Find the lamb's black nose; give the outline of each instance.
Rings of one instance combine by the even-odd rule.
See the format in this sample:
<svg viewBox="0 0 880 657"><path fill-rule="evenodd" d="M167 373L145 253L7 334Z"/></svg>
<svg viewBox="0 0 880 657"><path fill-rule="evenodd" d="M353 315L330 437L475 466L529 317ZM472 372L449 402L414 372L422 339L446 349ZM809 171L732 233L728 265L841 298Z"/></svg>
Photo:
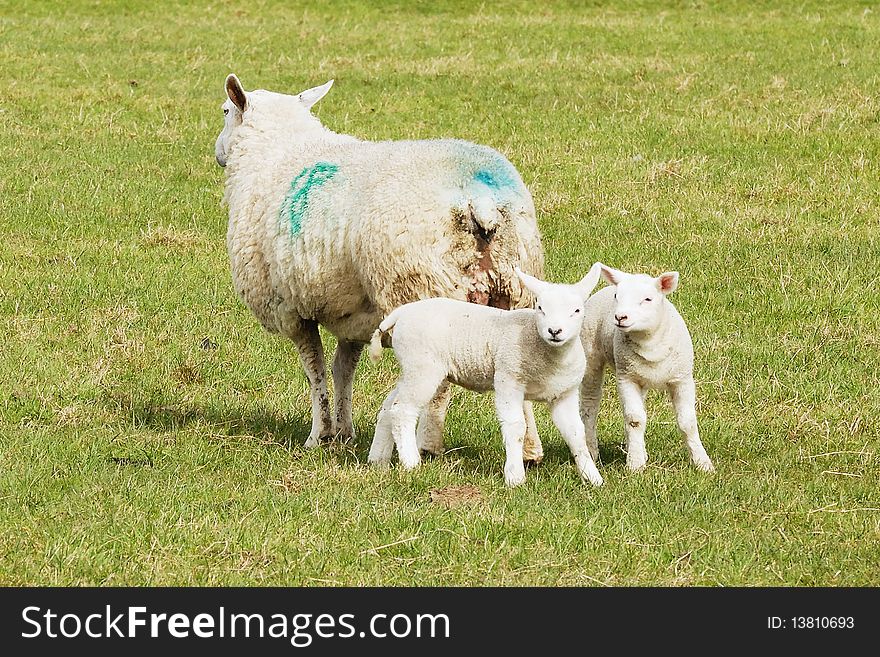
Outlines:
<svg viewBox="0 0 880 657"><path fill-rule="evenodd" d="M548 328L548 332L551 336L552 337L556 337L561 333L563 329L561 328L556 329Z"/></svg>

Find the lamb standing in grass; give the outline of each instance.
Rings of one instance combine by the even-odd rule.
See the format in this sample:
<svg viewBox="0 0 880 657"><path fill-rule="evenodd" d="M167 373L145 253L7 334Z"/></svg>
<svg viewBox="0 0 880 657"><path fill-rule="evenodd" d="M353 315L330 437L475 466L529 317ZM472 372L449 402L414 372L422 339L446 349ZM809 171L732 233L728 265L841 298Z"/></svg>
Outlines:
<svg viewBox="0 0 880 657"><path fill-rule="evenodd" d="M703 471L713 471L713 465L699 438L695 407L695 385L693 375L694 352L690 335L683 319L666 296L676 289L679 277L678 272L667 272L656 278L630 274L600 265L603 278L613 286L604 288L591 297L587 303L581 336L587 357L587 367L581 388L580 409L591 454L598 460L597 417L602 392L603 374L607 365L613 367L623 411L627 444L627 467L633 471L641 470L648 460L644 441L646 423L645 397L649 388L662 389L669 393L676 413L677 423L693 461Z"/></svg>
<svg viewBox="0 0 880 657"><path fill-rule="evenodd" d="M443 298L428 299L400 306L381 322L371 341L370 357L375 361L381 356L381 335L393 329L392 345L401 368L400 378L381 408L368 461L378 465L389 464L395 443L403 468L414 469L421 461L414 428L420 412L447 381L480 392L494 389L496 409L506 450L505 481L510 487L524 483L523 443L527 423L523 413L524 399L548 402L553 421L571 450L581 477L597 486L603 482L587 447L578 408L578 389L586 367L580 335L585 302L600 278L598 262L580 282L572 286L546 283L515 269L522 282L537 298L536 309L505 311Z"/></svg>
<svg viewBox="0 0 880 657"><path fill-rule="evenodd" d="M351 399L353 375L363 347L382 318L394 308L421 298L444 296L504 308L527 306L532 300L516 284L513 268L517 264L541 275L543 255L532 199L515 168L499 153L490 148L458 140L367 142L326 129L309 111L329 90L333 81L292 96L261 90L245 92L236 76L226 78L225 125L215 144L216 160L227 172L225 200L229 208L227 245L235 290L266 329L295 342L311 388L312 428L305 446L311 447L336 435L353 438ZM442 449L442 428L451 389L441 387L419 426L420 447L434 454ZM331 414L319 323L339 338L332 368L336 412ZM534 445L529 458L541 458L531 406L524 407Z"/></svg>

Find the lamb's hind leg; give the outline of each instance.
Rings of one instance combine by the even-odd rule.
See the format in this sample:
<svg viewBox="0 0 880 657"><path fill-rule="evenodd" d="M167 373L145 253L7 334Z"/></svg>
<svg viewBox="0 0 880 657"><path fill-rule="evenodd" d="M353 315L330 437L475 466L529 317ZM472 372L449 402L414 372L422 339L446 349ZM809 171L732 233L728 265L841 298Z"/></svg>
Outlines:
<svg viewBox="0 0 880 657"><path fill-rule="evenodd" d="M312 427L308 438L305 443L305 447L310 448L317 446L321 441L332 439L335 432L330 408L322 344L317 323L309 320L302 320L298 330L290 336L297 347L301 362L310 385L312 416Z"/></svg>
<svg viewBox="0 0 880 657"><path fill-rule="evenodd" d="M585 428L586 443L593 459L598 464L600 460L598 447L597 422L602 394L603 376L604 372L601 368L588 368L582 381L580 392L580 415Z"/></svg>
<svg viewBox="0 0 880 657"><path fill-rule="evenodd" d="M396 386L388 395L383 403L378 415L373 439L368 458L368 462L379 467L387 467L391 460L393 452L394 443L391 426L391 415L390 410L397 394Z"/></svg>
<svg viewBox="0 0 880 657"><path fill-rule="evenodd" d="M416 437L416 425L420 412L436 395L445 378L445 373L432 371L426 367L408 369L404 366L404 371L398 383L396 396L389 410L391 431L401 464L407 470L417 467L421 460Z"/></svg>
<svg viewBox="0 0 880 657"><path fill-rule="evenodd" d="M698 429L695 407L695 384L691 379L670 388L670 394L676 414L677 424L694 464L701 470L709 472L714 471L714 467L700 439Z"/></svg>
<svg viewBox="0 0 880 657"><path fill-rule="evenodd" d="M526 400L523 404L523 412L526 423L526 430L523 445L523 461L529 464L538 465L543 459L543 447L538 432L532 403Z"/></svg>
<svg viewBox="0 0 880 657"><path fill-rule="evenodd" d="M452 392L450 382L444 381L440 385L434 397L421 412L417 430L417 443L419 450L423 455L427 454L438 456L443 452L444 444L444 439L443 435L445 419Z"/></svg>
<svg viewBox="0 0 880 657"><path fill-rule="evenodd" d="M351 398L354 373L364 346L363 344L339 340L332 365L332 373L334 385L335 419L336 434L343 440L355 440L355 431L353 426Z"/></svg>

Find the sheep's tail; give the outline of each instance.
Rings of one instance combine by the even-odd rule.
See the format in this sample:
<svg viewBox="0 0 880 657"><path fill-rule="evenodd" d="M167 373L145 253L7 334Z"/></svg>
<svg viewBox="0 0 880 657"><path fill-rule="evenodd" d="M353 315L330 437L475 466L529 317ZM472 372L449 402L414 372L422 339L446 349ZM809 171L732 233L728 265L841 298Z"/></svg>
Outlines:
<svg viewBox="0 0 880 657"><path fill-rule="evenodd" d="M387 316L382 321L372 335L369 347L369 356L371 361L375 363L381 359L382 351L382 335L388 332L393 328L397 321L399 312L399 308L393 311Z"/></svg>

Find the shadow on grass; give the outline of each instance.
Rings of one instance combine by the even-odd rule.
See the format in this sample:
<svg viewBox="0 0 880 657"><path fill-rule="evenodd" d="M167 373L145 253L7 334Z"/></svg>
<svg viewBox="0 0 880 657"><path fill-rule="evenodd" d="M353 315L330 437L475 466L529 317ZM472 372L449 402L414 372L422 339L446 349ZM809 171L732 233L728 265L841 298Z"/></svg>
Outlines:
<svg viewBox="0 0 880 657"><path fill-rule="evenodd" d="M136 426L148 428L155 431L177 431L192 425L201 425L213 436L222 435L231 437L240 436L251 436L259 440L276 443L290 449L302 446L309 434L311 427L302 417L288 416L264 409L247 408L234 404L201 405L197 404L158 402L148 399L138 399L125 396L108 396L104 402Z"/></svg>

